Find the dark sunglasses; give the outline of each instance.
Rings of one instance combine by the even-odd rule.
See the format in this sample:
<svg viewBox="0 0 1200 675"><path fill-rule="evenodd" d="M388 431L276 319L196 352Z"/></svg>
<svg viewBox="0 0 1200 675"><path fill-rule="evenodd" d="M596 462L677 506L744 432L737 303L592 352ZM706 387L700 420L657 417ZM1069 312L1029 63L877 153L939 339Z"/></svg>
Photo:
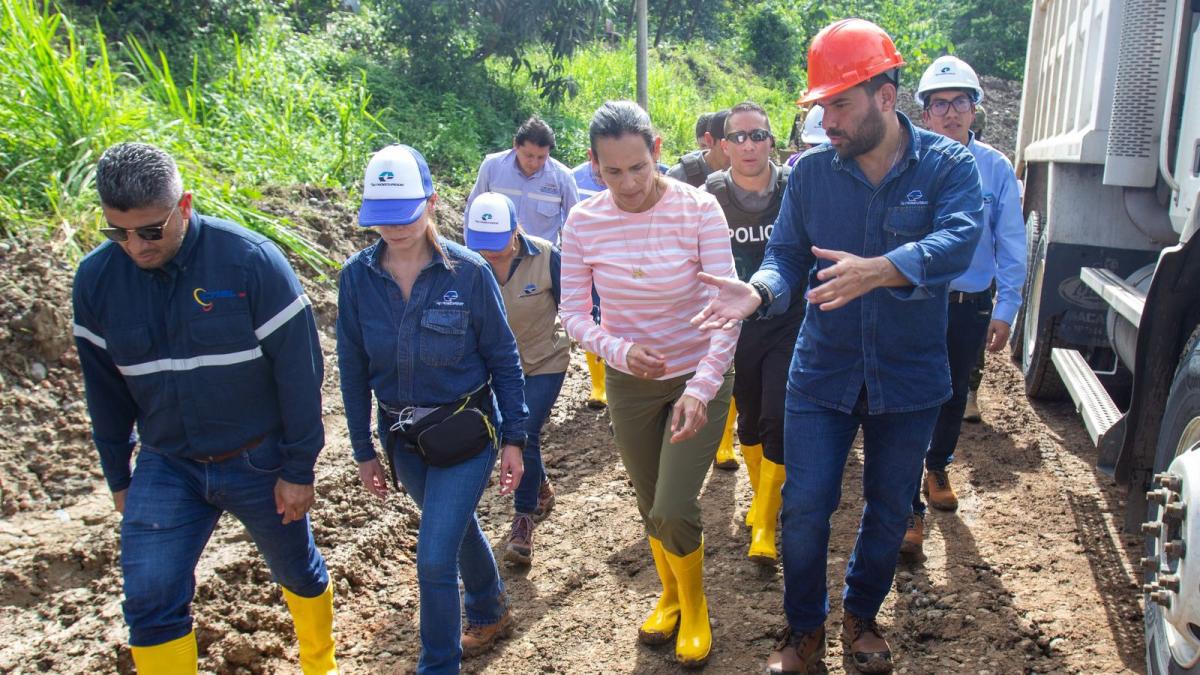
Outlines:
<svg viewBox="0 0 1200 675"><path fill-rule="evenodd" d="M929 112L934 116L940 117L947 114L952 105L955 111L961 114L967 113L972 107L973 103L971 99L965 96L959 96L951 101L943 100L939 100L931 102L928 107Z"/></svg>
<svg viewBox="0 0 1200 675"><path fill-rule="evenodd" d="M772 134L768 130L762 129L756 129L749 132L739 130L739 131L730 132L725 136L728 140L736 145L741 145L748 139L756 143L763 142L773 138Z"/></svg>
<svg viewBox="0 0 1200 675"><path fill-rule="evenodd" d="M141 239L147 241L157 241L162 239L164 234L164 230L175 211L177 206L172 208L168 215L161 224L129 229L125 228L113 227L101 228L100 232L106 236L109 240L120 243L128 241L130 233L134 233Z"/></svg>

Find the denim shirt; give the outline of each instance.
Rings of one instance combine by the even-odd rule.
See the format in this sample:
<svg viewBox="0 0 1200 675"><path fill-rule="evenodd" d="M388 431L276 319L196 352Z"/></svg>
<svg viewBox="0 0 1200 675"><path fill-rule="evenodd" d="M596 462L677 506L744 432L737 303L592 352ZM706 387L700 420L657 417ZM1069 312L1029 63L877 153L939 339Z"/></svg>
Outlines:
<svg viewBox="0 0 1200 675"><path fill-rule="evenodd" d="M814 307L805 313L789 375L788 394L850 414L865 385L869 414L907 412L942 404L951 394L946 345L948 283L967 268L979 238L982 201L979 176L972 155L963 145L931 132L916 129L903 114L896 113L910 140L907 150L878 186L872 186L855 161L841 161L832 147L824 144L805 153L793 169L761 268L751 278L768 286L776 298L765 312L768 317L783 313L791 302L803 302L803 289L819 286L816 273L834 262L815 259L811 246L867 257L885 256L913 285L899 288L877 288L837 309L824 311Z"/></svg>
<svg viewBox="0 0 1200 675"><path fill-rule="evenodd" d="M406 302L399 287L381 265L386 243L381 240L348 258L340 275L337 329L337 347L342 392L354 459L360 463L376 457L371 435L371 393L382 404L393 409L411 405L432 406L455 402L490 381L500 420L499 431L504 442L523 443L527 413L523 392L523 377L515 339L508 325L499 287L487 263L478 254L445 239L438 239L446 257L437 256L421 270Z"/></svg>

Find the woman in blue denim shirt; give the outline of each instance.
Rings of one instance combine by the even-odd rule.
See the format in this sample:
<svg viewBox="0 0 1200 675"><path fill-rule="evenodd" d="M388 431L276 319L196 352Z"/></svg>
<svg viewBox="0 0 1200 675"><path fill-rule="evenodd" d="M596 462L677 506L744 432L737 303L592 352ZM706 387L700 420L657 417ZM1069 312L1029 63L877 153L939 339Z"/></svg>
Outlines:
<svg viewBox="0 0 1200 675"><path fill-rule="evenodd" d="M398 422L426 409L461 402L475 392L470 405L493 411L489 416L501 439L500 494L510 494L522 478L526 418L521 367L515 341L507 323L499 288L486 262L472 251L436 236L431 209L436 200L428 167L420 153L405 145L392 145L376 153L366 169L360 224L378 230L381 240L347 259L340 276L337 346L343 398L353 452L365 489L382 498L388 493L387 478L373 447L370 419L372 391L379 406L379 432L394 476L422 510L417 549L421 651L417 673L458 673L462 656L482 652L510 631L511 620L504 589L489 545L474 513L496 461L495 442L449 466L425 456L395 430L408 428ZM460 631L463 604L468 618L466 628ZM465 588L460 606L459 577Z"/></svg>

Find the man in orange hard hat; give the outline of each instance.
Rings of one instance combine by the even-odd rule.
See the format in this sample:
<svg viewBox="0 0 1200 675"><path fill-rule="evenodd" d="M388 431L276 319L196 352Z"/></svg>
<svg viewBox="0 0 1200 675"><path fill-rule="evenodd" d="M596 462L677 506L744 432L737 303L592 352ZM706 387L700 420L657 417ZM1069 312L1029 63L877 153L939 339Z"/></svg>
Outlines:
<svg viewBox="0 0 1200 675"><path fill-rule="evenodd" d="M874 618L890 589L897 558L939 408L951 395L945 338L948 283L967 268L978 239L982 200L979 175L970 152L954 141L916 127L896 109L898 68L905 63L888 35L875 24L848 18L820 31L809 51L809 89L800 102L822 106L828 143L804 154L793 169L762 265L749 280L705 278L720 291L693 323L721 330L751 316L779 316L791 303L808 301L808 310L797 340L787 387L784 448L785 472L781 533L788 631L768 660L768 673L809 673L822 669L828 601L826 574L831 515L838 505L844 464L859 428L863 433L863 488L866 504L846 575L842 636L846 652L861 673L890 672L893 655Z"/></svg>

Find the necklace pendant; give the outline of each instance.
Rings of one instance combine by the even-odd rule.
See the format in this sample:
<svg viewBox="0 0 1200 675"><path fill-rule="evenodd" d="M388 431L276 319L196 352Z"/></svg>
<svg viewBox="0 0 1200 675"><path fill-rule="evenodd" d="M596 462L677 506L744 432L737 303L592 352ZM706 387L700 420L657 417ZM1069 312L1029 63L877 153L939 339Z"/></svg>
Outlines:
<svg viewBox="0 0 1200 675"><path fill-rule="evenodd" d="M642 279L645 275L644 271L639 267L635 267L632 271L632 277L635 279Z"/></svg>

